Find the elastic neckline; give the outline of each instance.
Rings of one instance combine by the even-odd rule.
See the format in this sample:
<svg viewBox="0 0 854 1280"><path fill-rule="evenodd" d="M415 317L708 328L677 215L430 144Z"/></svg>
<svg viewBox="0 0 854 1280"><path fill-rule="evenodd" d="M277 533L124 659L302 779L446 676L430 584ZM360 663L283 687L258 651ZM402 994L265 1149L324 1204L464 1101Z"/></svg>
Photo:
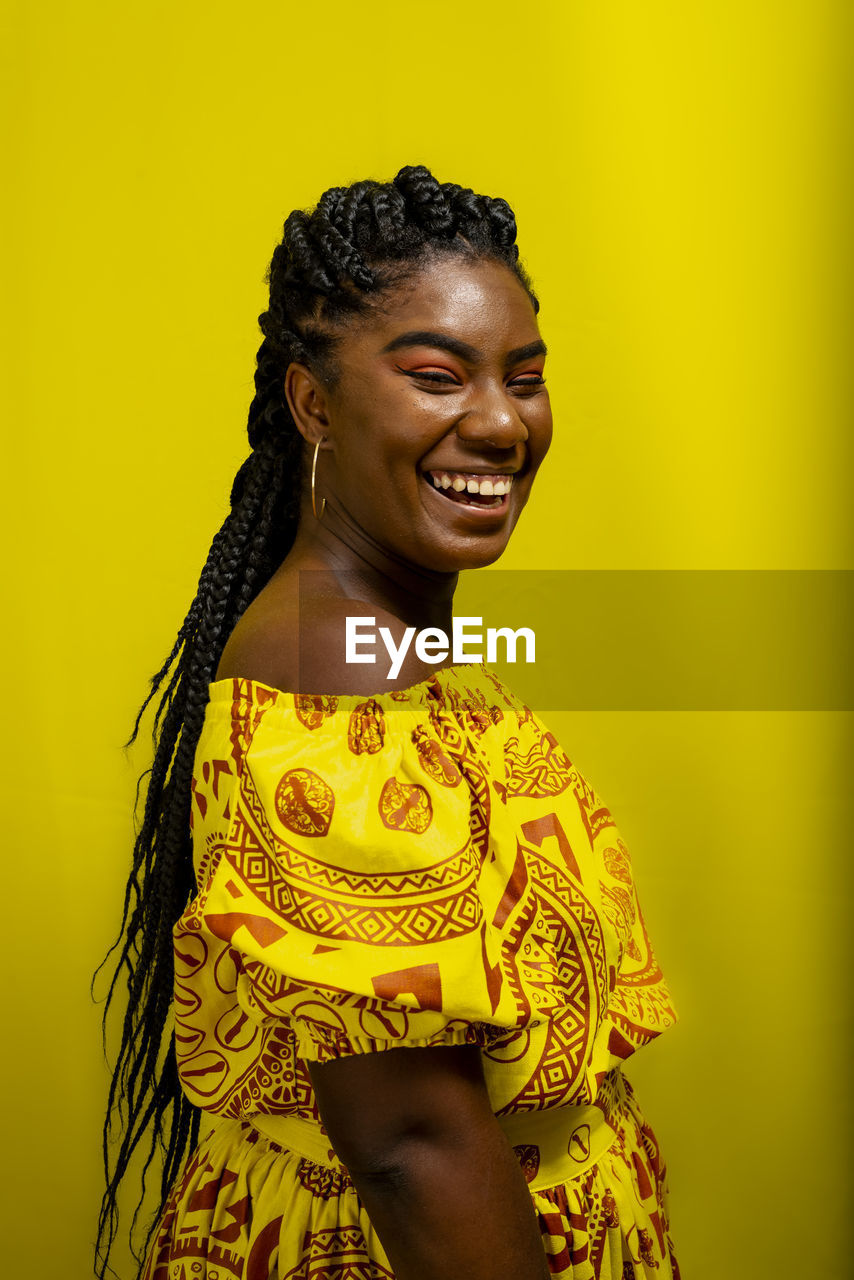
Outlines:
<svg viewBox="0 0 854 1280"><path fill-rule="evenodd" d="M346 694L322 693L301 693L280 689L249 677L226 677L209 684L209 700L213 702L233 700L235 680L273 695L275 699L318 698L335 698L339 704L356 704L371 700L383 705L400 706L406 702L425 701L429 689L463 680L464 673L475 673L483 677L487 671L485 663L454 664L438 669L423 680L411 686L404 688L375 693Z"/></svg>

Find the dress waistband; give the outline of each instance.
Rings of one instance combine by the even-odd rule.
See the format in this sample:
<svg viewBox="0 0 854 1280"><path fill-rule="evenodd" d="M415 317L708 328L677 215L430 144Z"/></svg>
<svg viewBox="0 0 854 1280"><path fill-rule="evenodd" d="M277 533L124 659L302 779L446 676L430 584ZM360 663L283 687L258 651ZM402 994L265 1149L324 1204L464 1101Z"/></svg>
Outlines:
<svg viewBox="0 0 854 1280"><path fill-rule="evenodd" d="M497 1116L497 1120L517 1156L530 1190L538 1190L567 1181L586 1172L604 1155L616 1138L616 1130L608 1120L625 1095L621 1070L615 1069L604 1078L595 1105L571 1106ZM298 1117L255 1114L245 1119L247 1123L276 1144L339 1174L347 1175L346 1169L335 1153L324 1130L314 1121Z"/></svg>

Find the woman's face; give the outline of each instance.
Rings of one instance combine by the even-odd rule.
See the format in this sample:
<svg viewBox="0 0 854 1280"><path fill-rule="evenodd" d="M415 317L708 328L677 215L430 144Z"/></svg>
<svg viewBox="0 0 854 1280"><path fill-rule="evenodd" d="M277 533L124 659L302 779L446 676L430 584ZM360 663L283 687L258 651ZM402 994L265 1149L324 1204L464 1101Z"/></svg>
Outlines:
<svg viewBox="0 0 854 1280"><path fill-rule="evenodd" d="M446 573L486 565L499 558L520 515L551 440L552 419L548 392L543 382L545 352L531 300L512 272L500 263L446 256L436 259L392 294L381 312L348 326L335 356L341 373L332 391L324 390L325 438L317 465L317 492L347 511L351 520L384 549L420 567Z"/></svg>

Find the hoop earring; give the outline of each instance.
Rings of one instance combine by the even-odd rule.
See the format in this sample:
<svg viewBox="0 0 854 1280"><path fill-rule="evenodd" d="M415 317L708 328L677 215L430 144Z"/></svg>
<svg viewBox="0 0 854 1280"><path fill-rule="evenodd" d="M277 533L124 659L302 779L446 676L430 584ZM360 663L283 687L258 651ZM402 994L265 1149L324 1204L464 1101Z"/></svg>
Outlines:
<svg viewBox="0 0 854 1280"><path fill-rule="evenodd" d="M313 457L311 475L311 496L312 510L316 519L321 520L326 504L326 498L322 497L320 503L320 510L317 509L316 498L315 484L317 460L321 442L321 440L317 440Z"/></svg>

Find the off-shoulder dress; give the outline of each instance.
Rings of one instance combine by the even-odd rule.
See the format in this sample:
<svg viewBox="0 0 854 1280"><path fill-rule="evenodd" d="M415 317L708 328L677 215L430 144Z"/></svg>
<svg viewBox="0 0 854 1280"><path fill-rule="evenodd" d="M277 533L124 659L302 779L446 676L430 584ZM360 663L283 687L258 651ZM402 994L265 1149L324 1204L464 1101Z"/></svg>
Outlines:
<svg viewBox="0 0 854 1280"><path fill-rule="evenodd" d="M166 1201L147 1262L145 1280L291 1280L318 1276L356 1280L394 1277L386 1253L320 1119L306 1063L406 1046L479 1045L491 1106L524 1170L551 1273L562 1280L670 1279L679 1275L669 1230L666 1171L657 1142L621 1069L626 1059L674 1022L676 1014L643 924L629 854L609 811L545 726L485 665L447 667L410 689L369 697L296 695L244 678L212 683L192 781L192 829L197 892L175 928L175 1028L180 1077L185 1094L205 1113L202 1137Z"/></svg>

